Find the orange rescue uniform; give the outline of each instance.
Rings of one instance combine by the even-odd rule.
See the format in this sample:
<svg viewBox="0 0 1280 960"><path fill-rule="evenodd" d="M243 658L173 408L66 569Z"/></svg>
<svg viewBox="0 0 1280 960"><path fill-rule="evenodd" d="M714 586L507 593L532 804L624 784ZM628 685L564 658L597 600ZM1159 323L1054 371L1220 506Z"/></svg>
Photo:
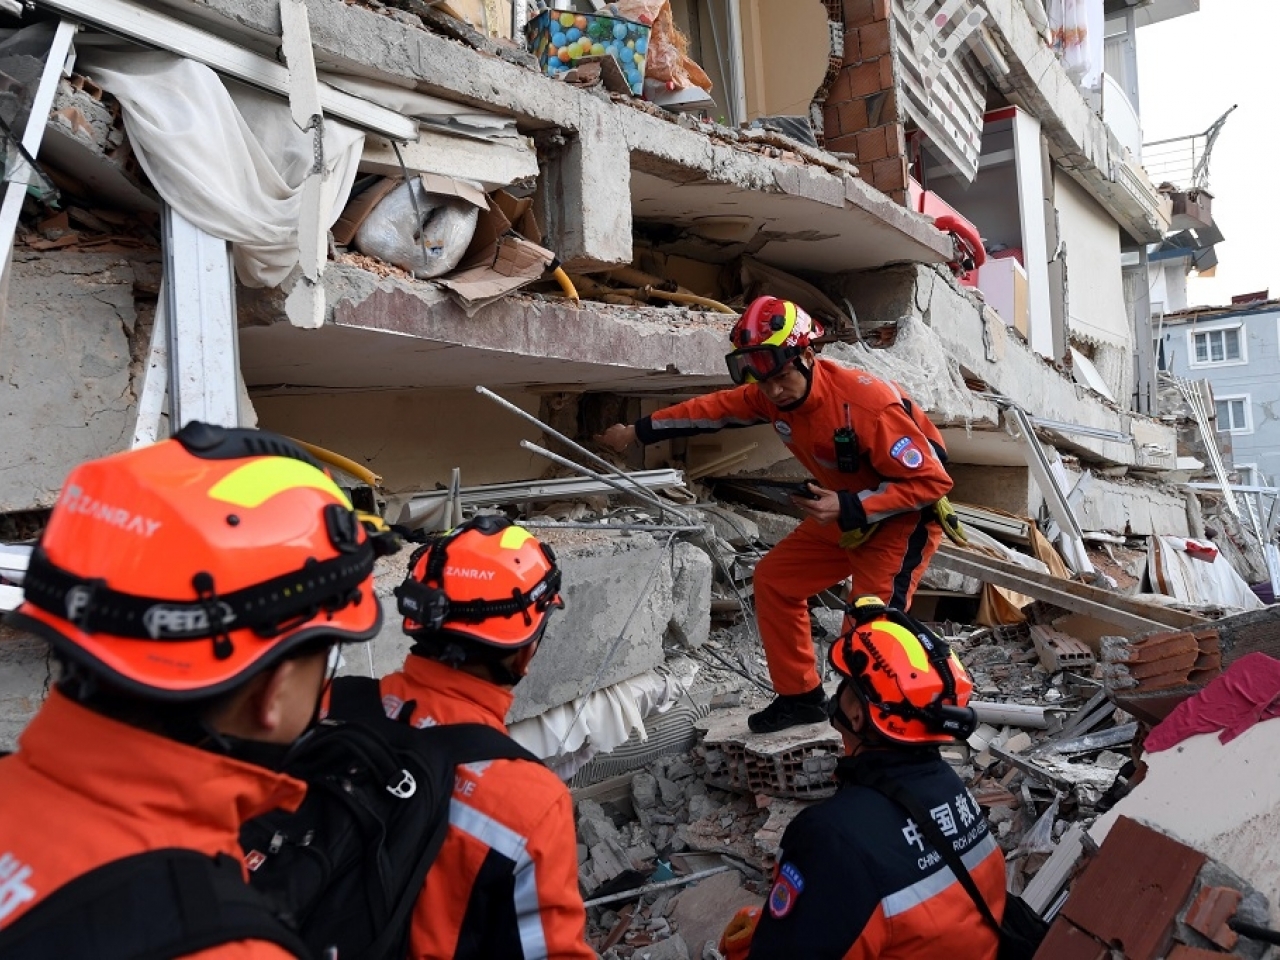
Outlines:
<svg viewBox="0 0 1280 960"><path fill-rule="evenodd" d="M547 768L527 761L497 760L457 767L449 830L413 913L410 960L478 960L499 957L539 960L550 957L592 960L596 955L585 943L585 911L579 889L576 840L570 795L565 785ZM423 657L409 655L402 670L381 679L384 709L396 717L406 703L413 702L411 721L416 727L456 723L481 723L506 732L504 720L514 698L509 690Z"/></svg>
<svg viewBox="0 0 1280 960"><path fill-rule="evenodd" d="M243 860L237 836L242 822L279 807L295 809L305 795L304 783L245 762L191 747L106 718L71 701L55 689L19 738L19 752L0 760L0 928L6 927L67 882L106 863L149 850L180 847L212 856L223 854ZM188 955L199 960L282 960L293 955L277 945L259 941L238 941Z"/></svg>
<svg viewBox="0 0 1280 960"><path fill-rule="evenodd" d="M807 518L758 563L753 578L759 627L775 692L785 695L803 694L819 686L807 606L808 598L851 575L850 599L870 593L893 607L907 609L919 581L943 534L931 507L949 492L952 482L945 468L945 450L939 432L894 383L818 358L813 365L811 390L799 408L785 412L773 404L755 383L689 400L658 411L636 423L636 437L644 443L738 427L771 424L784 444L821 486L840 493L841 511L838 524L821 525ZM856 463L841 462L836 445L837 430L851 426L857 450ZM880 523L871 538L852 550L840 546L841 533Z"/></svg>

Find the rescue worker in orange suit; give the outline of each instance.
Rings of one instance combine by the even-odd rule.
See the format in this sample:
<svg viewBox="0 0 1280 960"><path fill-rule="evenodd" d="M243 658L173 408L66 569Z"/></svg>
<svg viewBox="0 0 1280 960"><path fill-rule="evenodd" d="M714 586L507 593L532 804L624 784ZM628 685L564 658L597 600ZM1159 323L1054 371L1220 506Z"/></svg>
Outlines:
<svg viewBox="0 0 1280 960"><path fill-rule="evenodd" d="M501 759L457 767L448 834L428 875L412 919L410 960L483 960L496 957L524 960L596 957L585 941L585 911L579 889L575 830L570 793L561 780L543 765L522 760ZM551 550L524 529L496 516L479 516L430 541L411 558L408 579L396 590L406 633L415 641L400 671L382 678L383 705L388 714L420 726L460 723L484 724L506 733L504 721L514 699L512 690L528 672L553 610L562 607L559 570Z"/></svg>
<svg viewBox="0 0 1280 960"><path fill-rule="evenodd" d="M1005 910L1005 862L978 805L937 748L972 732L976 720L967 705L973 685L957 659L938 638L885 616L878 600L864 597L865 611L872 614L830 648L828 660L843 679L827 710L843 741L845 755L837 762L838 793L800 813L783 833L772 886L763 907L740 911L726 929L719 948L729 960L791 960L996 960L999 935L909 812L867 782L892 781L937 828L942 841L951 844L995 918Z"/></svg>
<svg viewBox="0 0 1280 960"><path fill-rule="evenodd" d="M645 444L726 429L771 424L782 442L815 479L812 499L793 496L791 501L805 515L802 523L758 562L753 579L758 625L776 698L769 706L749 718L749 727L758 734L823 720L825 697L817 672L807 599L851 575L851 597L867 594L905 610L943 534L933 508L952 489L942 439L936 428L894 383L816 357L811 342L822 335L822 328L794 303L765 296L750 303L729 336L735 349L726 357L731 378L738 386L664 408L630 425L614 424L596 439L619 453L636 439Z"/></svg>
<svg viewBox="0 0 1280 960"><path fill-rule="evenodd" d="M376 545L364 532L346 495L302 449L274 434L191 423L163 443L82 464L71 472L29 562L24 601L6 622L49 642L61 673L43 705L20 736L17 753L0 760L0 939L4 956L25 956L44 904L67 883L101 866L148 851L180 847L221 863L235 889L244 875L238 836L242 821L276 808L296 808L306 785L271 769L317 716L334 643L371 639L382 622L371 579ZM267 960L298 955L306 948L260 939L243 939L176 953L206 960ZM117 922L115 935L154 934L157 907ZM82 904L60 935L90 934L102 917ZM48 956L82 957L106 952L63 944Z"/></svg>

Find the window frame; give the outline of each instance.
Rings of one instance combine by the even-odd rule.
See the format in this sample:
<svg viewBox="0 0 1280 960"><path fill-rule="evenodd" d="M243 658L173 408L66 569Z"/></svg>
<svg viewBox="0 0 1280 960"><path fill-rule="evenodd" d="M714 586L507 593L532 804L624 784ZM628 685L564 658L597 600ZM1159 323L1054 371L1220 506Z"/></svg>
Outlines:
<svg viewBox="0 0 1280 960"><path fill-rule="evenodd" d="M1202 327L1193 327L1187 331L1188 361L1189 367L1194 369L1217 368L1248 364L1248 341L1246 327L1242 321ZM1235 359L1211 360L1197 360L1196 337L1223 332L1237 330L1239 350L1239 357ZM1225 335L1223 337L1225 357Z"/></svg>
<svg viewBox="0 0 1280 960"><path fill-rule="evenodd" d="M1249 471L1249 478L1247 482L1242 474L1239 485L1246 486L1260 486L1259 479L1260 481L1258 466L1257 462L1251 462L1247 463L1237 463L1233 464L1233 472Z"/></svg>
<svg viewBox="0 0 1280 960"><path fill-rule="evenodd" d="M1215 419L1217 423L1217 412L1216 407L1220 402L1229 404L1234 401L1242 401L1243 405L1245 426L1237 428L1232 427L1225 430L1215 424L1215 433L1229 433L1233 435L1245 435L1254 433L1252 414L1251 394L1241 394L1221 395L1214 394L1215 408Z"/></svg>

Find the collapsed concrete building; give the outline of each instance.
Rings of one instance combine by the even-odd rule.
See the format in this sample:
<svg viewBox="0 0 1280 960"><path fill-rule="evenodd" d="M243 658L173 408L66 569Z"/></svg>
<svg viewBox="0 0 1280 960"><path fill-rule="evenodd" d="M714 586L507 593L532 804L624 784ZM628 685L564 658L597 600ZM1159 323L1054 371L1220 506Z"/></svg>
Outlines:
<svg viewBox="0 0 1280 960"><path fill-rule="evenodd" d="M766 500L732 502L733 478L794 475L785 448L768 427L693 438L581 466L599 429L726 384L724 340L738 308L765 291L795 300L827 325L823 356L898 381L943 431L962 515L984 552L940 552L913 610L923 620L988 624L977 632L949 632L974 672L984 725L953 758L1015 860L1027 837L1051 831L1028 887L1042 910L1062 901L1083 832L1057 818L1060 801L1092 812L1115 772L1132 723L1114 709L1206 681L1222 664L1198 638L1207 614L1257 605L1247 583L1270 577L1263 534L1232 495L1203 389L1168 378L1152 348L1151 312L1169 309L1206 253L1200 194L1151 180L1143 166L1136 65L1141 26L1196 11L1198 0L1098 1L1091 50L1072 49L1059 3L934 0L671 0L670 13L714 91L644 85L605 55L568 70L542 63L521 43L522 4L407 0L37 0L20 16L0 11L9 39L0 42L0 115L26 152L14 151L0 212L5 277L0 305L0 606L18 602L24 556L75 462L153 441L189 418L268 427L324 449L363 508L411 531L448 526L465 507L517 514L558 550L568 598L509 716L515 735L579 787L582 890L598 897L620 874L685 847L687 875L721 854L766 859L797 806L827 793L837 745L829 729L770 741L745 738L736 708L760 681L758 652L725 642L727 622L749 631L751 564L796 522ZM10 747L54 677L45 646L0 628L0 748ZM391 597L403 560L391 557L377 571L388 626L372 645L347 651L347 670L380 675L405 654ZM692 947L716 936L710 914L745 902L738 883L706 884L673 916ZM414 229L397 254L369 226L393 200ZM637 823L625 837L598 805L621 778ZM1063 914L1061 936L1107 939L1104 927L1074 908ZM839 597L813 607L815 641L840 630ZM1240 849L1209 851L1274 898ZM1185 482L1208 478L1220 488L1203 502ZM1111 635L1158 638L1138 654ZM626 924L607 911L592 918L621 937ZM649 902L650 943L669 924ZM1207 518L1216 558L1205 568ZM683 758L701 728L698 762ZM1162 605L1126 595L1164 593Z"/></svg>
<svg viewBox="0 0 1280 960"><path fill-rule="evenodd" d="M1193 535L1183 492L1159 483L1178 464L1174 426L1152 416L1147 303L1124 292L1138 267L1122 267L1122 253L1163 239L1170 208L1139 165L1132 52L1139 24L1194 10L1195 3L1118 4L1108 28L1124 42L1124 77L1084 86L1047 43L1038 3L978 4L946 26L912 29L921 3L818 3L787 16L759 0L710 74L725 81L728 117L744 121L769 113L801 84L816 84L803 107L813 146L765 128L732 127L542 75L518 47L419 4L185 0L155 8L59 0L36 6L74 56L41 101L47 124L32 123L40 165L66 193L66 218L19 223L5 301L3 423L11 464L0 476L0 513L20 515L49 508L69 465L157 435L157 303L208 315L169 350L179 400L339 451L380 475L389 519L416 493L447 484L455 466L468 486L538 477L547 465L518 445L541 433L473 392L480 384L580 439L613 419L724 384L725 316L693 306L606 303L614 270L640 268L705 301L783 290L837 331L828 354L899 380L945 431L959 501L1036 517L1048 468L1064 492L1081 473L1092 477L1075 502L1080 528L1124 535ZM326 164L352 160L320 186L304 167L283 187L302 226L283 231L291 256L272 256L270 269L244 269L254 244L235 242L238 289L185 289L210 259L173 224L200 218L220 197L166 196L198 153L222 128L188 129L169 143L147 131L123 62L142 52L212 69L237 96L235 102L318 103L328 122ZM490 298L448 278L431 283L351 254L326 259L316 246L358 176L400 173L457 179L531 198L538 240L572 276L596 280L607 295L574 301L543 284ZM786 450L762 428L645 452L646 466L678 462L692 475L727 458L731 473L776 469ZM676 22L695 38L710 31L700 4L673 4ZM811 51L783 71L761 46L766 30L774 47Z"/></svg>

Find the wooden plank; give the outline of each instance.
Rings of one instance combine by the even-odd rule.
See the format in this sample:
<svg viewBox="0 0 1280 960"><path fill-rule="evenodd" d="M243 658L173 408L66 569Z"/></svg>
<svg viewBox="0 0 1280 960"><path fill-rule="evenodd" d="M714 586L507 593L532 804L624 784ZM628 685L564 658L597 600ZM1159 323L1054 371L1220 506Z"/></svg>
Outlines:
<svg viewBox="0 0 1280 960"><path fill-rule="evenodd" d="M1091 615L1101 620L1141 632L1202 626L1209 621L1194 614L1140 601L1089 585L1052 576L1025 568L1011 562L964 550L950 543L943 543L932 562L951 570L1002 586L1066 609Z"/></svg>
<svg viewBox="0 0 1280 960"><path fill-rule="evenodd" d="M1028 884L1021 897L1034 911L1043 916L1046 909L1068 880L1084 852L1084 829L1077 823L1073 823L1059 841L1053 853Z"/></svg>

